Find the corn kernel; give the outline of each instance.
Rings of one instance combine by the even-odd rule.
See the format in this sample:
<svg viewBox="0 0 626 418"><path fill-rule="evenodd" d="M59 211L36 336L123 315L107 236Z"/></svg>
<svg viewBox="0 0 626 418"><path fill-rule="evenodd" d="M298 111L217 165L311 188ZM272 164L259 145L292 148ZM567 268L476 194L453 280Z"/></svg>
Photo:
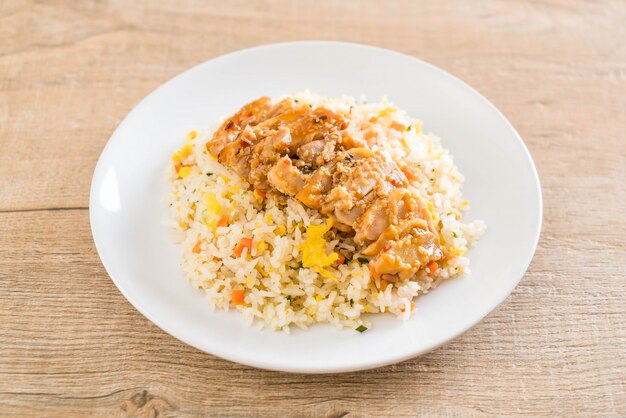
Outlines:
<svg viewBox="0 0 626 418"><path fill-rule="evenodd" d="M273 215L270 213L269 212L266 216L266 222L268 225L271 224L271 223L273 219Z"/></svg>
<svg viewBox="0 0 626 418"><path fill-rule="evenodd" d="M187 177L190 173L191 175L192 168L188 166L184 166L182 167L181 167L178 173L179 178L182 178L180 179Z"/></svg>
<svg viewBox="0 0 626 418"><path fill-rule="evenodd" d="M275 234L279 236L284 236L286 233L286 227L283 225L279 225L275 230Z"/></svg>
<svg viewBox="0 0 626 418"><path fill-rule="evenodd" d="M253 192L253 195L256 200L260 203L263 202L264 198L264 196L260 194L257 190L256 188Z"/></svg>
<svg viewBox="0 0 626 418"><path fill-rule="evenodd" d="M198 133L197 132L196 130L191 130L187 135L185 139L185 143L187 144L191 142L196 138Z"/></svg>
<svg viewBox="0 0 626 418"><path fill-rule="evenodd" d="M318 295L315 296L315 297L317 301L317 302L321 302L323 298L322 297L322 296L318 294Z"/></svg>
<svg viewBox="0 0 626 418"><path fill-rule="evenodd" d="M397 111L397 108L393 106L391 106L384 109L380 112L379 113L379 117L384 117L389 115Z"/></svg>
<svg viewBox="0 0 626 418"><path fill-rule="evenodd" d="M185 145L174 153L172 157L173 162L174 161L180 161L192 153L192 149L193 150L191 145Z"/></svg>
<svg viewBox="0 0 626 418"><path fill-rule="evenodd" d="M254 285L254 280L253 276L249 275L246 279L246 286L250 289L252 289Z"/></svg>
<svg viewBox="0 0 626 418"><path fill-rule="evenodd" d="M265 241L264 240L260 240L257 245L257 251L258 253L262 253L266 250L267 246Z"/></svg>

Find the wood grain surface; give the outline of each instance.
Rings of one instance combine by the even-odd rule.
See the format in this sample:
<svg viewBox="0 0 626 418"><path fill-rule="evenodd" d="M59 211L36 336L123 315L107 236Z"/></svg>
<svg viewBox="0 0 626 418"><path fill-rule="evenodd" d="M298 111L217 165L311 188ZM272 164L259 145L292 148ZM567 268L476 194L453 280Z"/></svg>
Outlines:
<svg viewBox="0 0 626 418"><path fill-rule="evenodd" d="M510 1L308 1L54 1L6 0L0 1L0 414L23 416L396 416L626 416L626 2L562 0ZM298 375L259 370L224 361L189 347L161 331L131 307L107 277L93 245L88 220L88 194L93 167L107 139L132 106L158 85L190 66L230 51L265 43L314 38L354 41L390 48L424 59L457 75L486 95L510 119L524 138L539 169L545 203L544 225L537 253L524 279L506 302L468 333L426 356L378 370L337 375Z"/></svg>

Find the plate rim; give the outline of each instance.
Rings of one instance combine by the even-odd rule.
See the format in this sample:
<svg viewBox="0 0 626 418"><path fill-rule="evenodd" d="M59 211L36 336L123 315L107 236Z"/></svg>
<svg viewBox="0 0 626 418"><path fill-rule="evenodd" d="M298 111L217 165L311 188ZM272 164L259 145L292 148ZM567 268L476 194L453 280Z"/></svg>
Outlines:
<svg viewBox="0 0 626 418"><path fill-rule="evenodd" d="M342 373L377 368L402 362L428 353L457 338L474 327L495 310L508 298L521 281L528 269L537 249L543 225L543 198L541 184L536 166L528 148L518 132L512 124L499 109L477 90L454 75L430 63L405 53L367 44L340 41L320 40L305 40L301 41L283 42L264 44L238 50L225 54L216 56L192 66L160 84L133 106L114 130L101 151L93 171L89 194L89 220L93 241L102 264L110 279L128 302L147 319L169 335L205 353L230 361L262 369L294 373L318 374L323 373ZM423 349L412 350L410 354L391 356L381 361L368 361L354 362L351 366L301 367L288 367L279 362L258 361L247 356L232 355L223 351L209 351L186 336L182 336L147 311L140 301L129 296L127 291L114 276L110 262L104 260L102 247L98 243L94 210L98 206L96 194L97 182L103 178L102 167L113 146L123 138L119 133L128 122L130 116L146 105L151 97L179 78L209 63L230 58L237 55L270 49L295 46L310 47L322 47L327 46L365 49L373 52L391 55L414 61L447 78L467 90L503 121L521 148L525 162L529 164L532 174L532 182L536 192L537 207L535 217L537 227L533 233L533 243L518 271L511 273L508 277L514 277L507 288L505 296L495 304L491 304L484 314L480 315L466 327L454 333L439 343Z"/></svg>

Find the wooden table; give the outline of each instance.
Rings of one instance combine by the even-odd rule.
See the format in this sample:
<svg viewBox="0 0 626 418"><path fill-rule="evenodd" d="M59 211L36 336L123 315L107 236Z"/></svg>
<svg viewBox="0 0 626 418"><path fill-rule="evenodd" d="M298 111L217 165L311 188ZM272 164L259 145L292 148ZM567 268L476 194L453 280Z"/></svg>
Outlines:
<svg viewBox="0 0 626 418"><path fill-rule="evenodd" d="M2 1L0 5L0 412L25 416L155 416L159 415L286 416L439 415L626 416L626 4L623 0L595 2L560 0L463 2L335 1L297 2L244 1L227 2L177 1ZM297 375L259 370L221 360L189 347L155 327L123 298L106 274L93 245L88 218L88 197L91 175L100 152L117 124L141 98L170 77L197 63L234 50L265 43L312 38L345 40L382 46L416 56L452 72L479 90L507 115L525 139L539 169L545 203L544 225L538 251L524 279L504 304L468 333L426 356L378 370L338 375Z"/></svg>

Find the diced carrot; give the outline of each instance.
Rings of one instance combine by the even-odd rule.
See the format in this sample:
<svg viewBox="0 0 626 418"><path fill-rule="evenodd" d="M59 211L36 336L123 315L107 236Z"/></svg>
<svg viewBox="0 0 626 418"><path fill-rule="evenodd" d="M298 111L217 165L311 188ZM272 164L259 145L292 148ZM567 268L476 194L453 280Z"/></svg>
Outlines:
<svg viewBox="0 0 626 418"><path fill-rule="evenodd" d="M393 129L403 132L406 130L407 127L408 126L403 123L397 121L393 121L390 126Z"/></svg>
<svg viewBox="0 0 626 418"><path fill-rule="evenodd" d="M262 197L265 197L267 192L266 191L262 189L257 188L256 187L255 192Z"/></svg>
<svg viewBox="0 0 626 418"><path fill-rule="evenodd" d="M365 132L364 137L367 140L369 140L377 136L377 133L374 131L370 131L372 130Z"/></svg>
<svg viewBox="0 0 626 418"><path fill-rule="evenodd" d="M402 185L403 183L402 179L394 177L390 177L389 180L391 184L398 187Z"/></svg>
<svg viewBox="0 0 626 418"><path fill-rule="evenodd" d="M368 267L372 276L377 279L380 275L376 271L373 265L371 264L372 263L368 264Z"/></svg>
<svg viewBox="0 0 626 418"><path fill-rule="evenodd" d="M430 274L434 274L438 271L438 267L439 268L437 263L433 261L427 265L427 268Z"/></svg>
<svg viewBox="0 0 626 418"><path fill-rule="evenodd" d="M183 163L177 162L176 162L174 166L176 174L178 174L183 165L181 164Z"/></svg>
<svg viewBox="0 0 626 418"><path fill-rule="evenodd" d="M382 279L380 281L380 290L384 292L386 289L389 283L386 280Z"/></svg>
<svg viewBox="0 0 626 418"><path fill-rule="evenodd" d="M413 311L415 307L415 304L412 300L410 303L410 310ZM405 312L405 308L404 306L400 308L401 313L402 312Z"/></svg>
<svg viewBox="0 0 626 418"><path fill-rule="evenodd" d="M234 305L239 305L244 304L244 299L245 295L244 290L236 289L234 291L233 289L231 296L231 300Z"/></svg>
<svg viewBox="0 0 626 418"><path fill-rule="evenodd" d="M337 253L338 255L338 259L336 260L336 264L339 265L343 264L345 261L345 256L343 254L339 253Z"/></svg>
<svg viewBox="0 0 626 418"><path fill-rule="evenodd" d="M417 177L413 170L409 167L407 166L403 166L401 169L401 170L405 175L409 181L413 181L417 180Z"/></svg>
<svg viewBox="0 0 626 418"><path fill-rule="evenodd" d="M201 241L197 241L197 242L193 248L192 251L193 253L198 254L201 252Z"/></svg>
<svg viewBox="0 0 626 418"><path fill-rule="evenodd" d="M221 217L217 223L217 227L223 227L228 226L229 222L229 216L227 215L225 215Z"/></svg>
<svg viewBox="0 0 626 418"><path fill-rule="evenodd" d="M248 248L248 254L252 253L251 252L252 246L252 239L250 238L242 238L240 242L238 244L235 250L235 255L236 257L240 257L242 253L244 248Z"/></svg>

